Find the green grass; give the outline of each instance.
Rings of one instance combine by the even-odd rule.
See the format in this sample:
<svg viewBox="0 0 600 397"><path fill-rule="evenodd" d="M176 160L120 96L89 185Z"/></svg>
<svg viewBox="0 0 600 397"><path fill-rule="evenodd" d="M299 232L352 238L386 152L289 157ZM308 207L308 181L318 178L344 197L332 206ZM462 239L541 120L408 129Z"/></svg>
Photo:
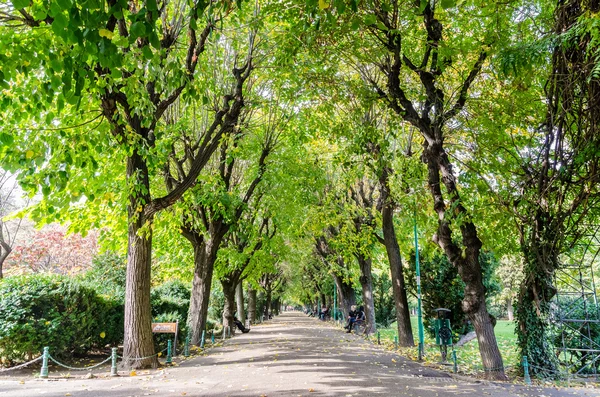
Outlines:
<svg viewBox="0 0 600 397"><path fill-rule="evenodd" d="M504 362L505 367L515 367L519 360L518 350L516 346L516 338L514 322L503 320L499 320L495 328L495 332L497 340ZM475 339L456 349L457 353L457 362L460 372L470 374L481 372L482 370L481 360L477 340ZM425 362L433 364L439 362L441 358L439 347L435 345L435 339L429 337L425 331ZM394 336L397 334L395 323L388 328L380 329L382 343L389 347L393 347ZM416 360L418 352L416 347L412 348L403 348L399 349L402 354L410 357ZM411 323L414 337L416 343L418 340L418 334L417 321L416 317L411 317ZM451 360L450 352L452 348L449 348L449 360Z"/></svg>

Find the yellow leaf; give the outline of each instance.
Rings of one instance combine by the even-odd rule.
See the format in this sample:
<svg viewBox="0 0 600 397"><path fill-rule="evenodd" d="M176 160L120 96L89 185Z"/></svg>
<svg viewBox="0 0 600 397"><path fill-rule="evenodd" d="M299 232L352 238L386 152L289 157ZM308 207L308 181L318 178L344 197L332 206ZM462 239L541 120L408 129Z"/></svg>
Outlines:
<svg viewBox="0 0 600 397"><path fill-rule="evenodd" d="M100 335L101 338L104 339L106 335L105 332L101 332Z"/></svg>
<svg viewBox="0 0 600 397"><path fill-rule="evenodd" d="M30 159L34 156L34 152L32 150L28 150L26 153L26 159Z"/></svg>
<svg viewBox="0 0 600 397"><path fill-rule="evenodd" d="M392 358L391 361L395 363L398 362L396 360Z"/></svg>
<svg viewBox="0 0 600 397"><path fill-rule="evenodd" d="M113 32L110 31L106 29L100 29L99 31L99 35L102 37L109 38L107 39L112 40L113 36Z"/></svg>
<svg viewBox="0 0 600 397"><path fill-rule="evenodd" d="M137 374L135 370L133 370L130 372L130 376L136 376Z"/></svg>
<svg viewBox="0 0 600 397"><path fill-rule="evenodd" d="M307 391L311 392L315 392L316 391L312 388L311 388Z"/></svg>
<svg viewBox="0 0 600 397"><path fill-rule="evenodd" d="M327 0L319 0L319 8L322 10L327 9L329 6L329 4Z"/></svg>

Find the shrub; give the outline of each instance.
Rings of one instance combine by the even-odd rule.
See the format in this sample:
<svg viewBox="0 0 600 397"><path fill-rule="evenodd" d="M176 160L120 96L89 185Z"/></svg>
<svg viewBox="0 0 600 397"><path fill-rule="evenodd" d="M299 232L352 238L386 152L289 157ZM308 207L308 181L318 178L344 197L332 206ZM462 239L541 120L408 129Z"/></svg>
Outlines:
<svg viewBox="0 0 600 397"><path fill-rule="evenodd" d="M64 276L33 275L6 279L0 283L0 356L9 361L22 360L38 354L46 345L52 348L51 352L58 357L84 353L93 348L122 340L122 308L110 300L100 297L93 289L75 282Z"/></svg>
<svg viewBox="0 0 600 397"><path fill-rule="evenodd" d="M183 342L187 334L187 317L191 293L189 287L180 280L170 280L152 289L151 294L151 299L153 322L174 322L179 321L179 331L178 336L179 346L183 348ZM166 346L167 340L173 338L173 334L159 334L154 337L156 348Z"/></svg>

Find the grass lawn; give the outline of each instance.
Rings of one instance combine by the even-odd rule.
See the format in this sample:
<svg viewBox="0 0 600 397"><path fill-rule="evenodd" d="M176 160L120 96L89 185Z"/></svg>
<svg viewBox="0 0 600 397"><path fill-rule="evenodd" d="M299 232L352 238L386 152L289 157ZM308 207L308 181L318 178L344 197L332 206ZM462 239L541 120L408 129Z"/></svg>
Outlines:
<svg viewBox="0 0 600 397"><path fill-rule="evenodd" d="M503 357L505 367L515 367L519 360L518 350L516 344L515 324L511 321L502 320L498 320L495 330L496 336L501 353ZM482 371L482 367L477 340L475 339L456 349L458 367L460 372L469 374ZM435 345L435 339L431 338L425 332L425 361L432 364L441 361L441 357L439 347ZM379 330L382 343L392 347L397 331L394 323L391 327ZM401 348L399 349L402 354L410 357L416 359L418 354L417 347L412 348ZM418 334L417 321L416 317L411 317L413 333L416 343L418 340ZM451 349L449 346L449 361L451 361Z"/></svg>

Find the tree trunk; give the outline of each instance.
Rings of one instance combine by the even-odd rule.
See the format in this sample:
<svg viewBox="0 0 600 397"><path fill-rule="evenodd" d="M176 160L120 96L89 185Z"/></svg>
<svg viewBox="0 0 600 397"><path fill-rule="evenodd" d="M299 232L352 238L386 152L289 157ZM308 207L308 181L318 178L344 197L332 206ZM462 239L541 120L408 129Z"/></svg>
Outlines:
<svg viewBox="0 0 600 397"><path fill-rule="evenodd" d="M130 368L145 368L158 366L158 359L154 357L139 360L135 358L154 356L154 345L151 325L152 321L150 299L151 278L152 222L152 216L148 219L144 216L143 205L150 202L150 190L147 166L141 156L135 153L127 159L127 182L146 188L146 194L141 193L141 188L136 194L130 194L128 208L128 246L124 321L123 366Z"/></svg>
<svg viewBox="0 0 600 397"><path fill-rule="evenodd" d="M471 321L476 331L482 363L488 377L495 379L505 379L503 361L496 340L492 318L487 311L485 299L485 289L482 279L482 270L479 260L479 256L482 243L478 237L475 225L471 222L468 212L462 204L448 157L440 142L429 143L426 139L424 146L423 159L427 162L428 174L428 185L434 201L434 209L438 215L438 230L433 239L443 250L451 263L456 267L461 278L465 285L462 306L464 312ZM461 232L463 249L453 240L451 225L453 220L458 217L462 218L458 226ZM450 204L446 205L441 188L442 181L450 198ZM453 213L447 213L445 208L452 208ZM434 136L441 136L441 132L437 132Z"/></svg>
<svg viewBox="0 0 600 397"><path fill-rule="evenodd" d="M246 314L244 308L243 282L243 280L237 284L236 289L236 297L237 313L237 317L242 324L245 324L246 318Z"/></svg>
<svg viewBox="0 0 600 397"><path fill-rule="evenodd" d="M251 324L255 324L256 320L256 309L257 295L257 291L254 289L250 288L248 291L248 316Z"/></svg>
<svg viewBox="0 0 600 397"><path fill-rule="evenodd" d="M223 328L224 330L228 328L230 329L230 335L233 335L235 332L235 326L233 320L235 308L235 297L236 287L235 283L227 279L223 279L225 280L221 280L222 287L225 300L223 311Z"/></svg>
<svg viewBox="0 0 600 397"><path fill-rule="evenodd" d="M265 305L264 310L264 320L268 320L271 308L272 296L272 291L269 289L265 291L266 297Z"/></svg>
<svg viewBox="0 0 600 397"><path fill-rule="evenodd" d="M3 265L6 259L10 253L10 251L0 247L0 279L3 279Z"/></svg>
<svg viewBox="0 0 600 397"><path fill-rule="evenodd" d="M333 275L337 288L338 294L338 298L339 306L343 314L345 319L348 317L351 306L356 304L356 300L354 288L351 284L345 282L341 277L334 273Z"/></svg>
<svg viewBox="0 0 600 397"><path fill-rule="evenodd" d="M277 298L273 301L272 306L272 312L274 316L280 315L279 314L280 301L279 298Z"/></svg>
<svg viewBox="0 0 600 397"><path fill-rule="evenodd" d="M369 329L366 331L373 334L376 330L376 325L374 304L371 265L372 265L371 258L368 258L361 254L357 254L356 256L359 263L360 270L361 272L360 281L362 288L362 294L365 314Z"/></svg>
<svg viewBox="0 0 600 397"><path fill-rule="evenodd" d="M191 241L194 248L194 265L195 265L188 316L188 323L190 331L190 343L200 345L202 331L205 330L214 265L217 256L218 246L214 240L210 239L200 243Z"/></svg>
<svg viewBox="0 0 600 397"><path fill-rule="evenodd" d="M324 293L322 291L320 294L320 301L321 309L326 306L327 306L326 297Z"/></svg>
<svg viewBox="0 0 600 397"><path fill-rule="evenodd" d="M381 184L383 206L381 210L382 216L382 226L385 246L390 266L394 299L395 303L398 334L398 341L401 346L414 346L414 341L411 326L409 308L400 252L393 222L393 215L395 204L389 194L388 181L388 172L387 168L383 173Z"/></svg>
<svg viewBox="0 0 600 397"><path fill-rule="evenodd" d="M514 320L514 310L512 301L512 297L507 300L507 314L509 322Z"/></svg>

